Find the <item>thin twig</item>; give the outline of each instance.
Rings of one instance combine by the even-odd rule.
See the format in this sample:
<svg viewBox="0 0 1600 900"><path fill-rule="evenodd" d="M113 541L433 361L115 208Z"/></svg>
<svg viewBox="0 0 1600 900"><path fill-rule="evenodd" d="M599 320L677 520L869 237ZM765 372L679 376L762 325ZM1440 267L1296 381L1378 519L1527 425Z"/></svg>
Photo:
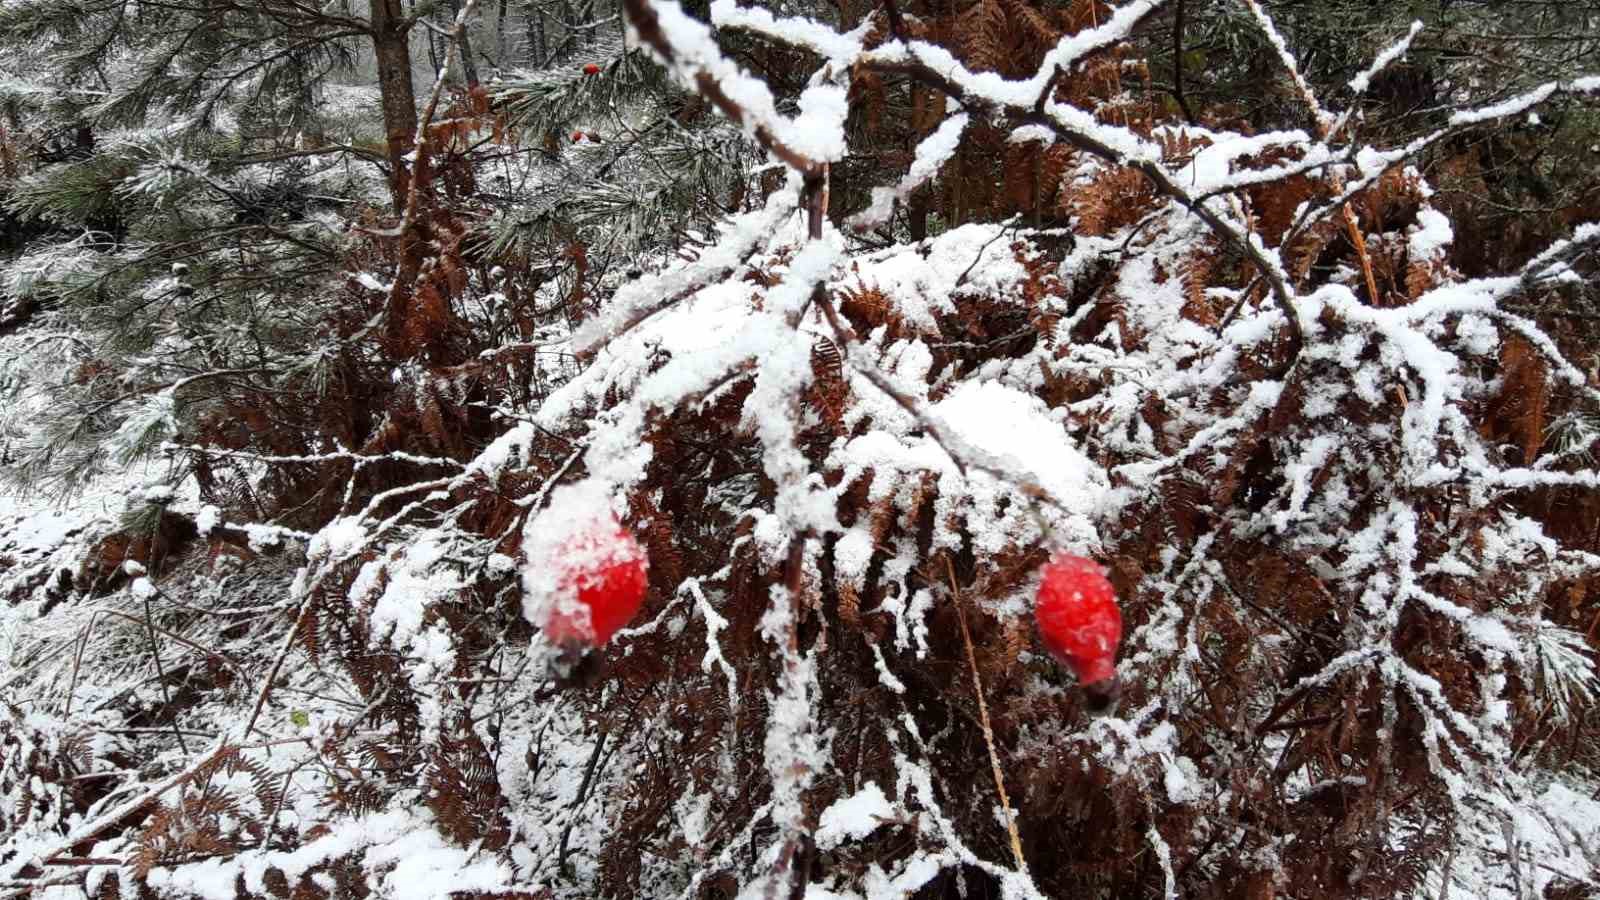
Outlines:
<svg viewBox="0 0 1600 900"><path fill-rule="evenodd" d="M973 270L981 260L984 254L991 245L1006 235L1008 229L1021 219L1021 215L1017 214L1000 223L994 236L981 246L972 261L955 282L955 288L963 285Z"/></svg>
<svg viewBox="0 0 1600 900"><path fill-rule="evenodd" d="M1342 119L1336 119L1325 111L1311 87L1301 73L1294 59L1283 45L1269 16L1256 0L1243 0L1269 40L1278 49L1281 62L1296 86L1299 94L1306 104L1315 123L1319 139L1325 142L1331 141ZM1368 291L1368 302L1376 307L1380 302L1370 256L1356 216L1348 201L1342 204L1342 213L1347 232L1358 259ZM1344 180L1338 169L1330 172L1332 189L1335 194L1343 192Z"/></svg>
<svg viewBox="0 0 1600 900"><path fill-rule="evenodd" d="M570 875L568 861L569 841L572 829L587 797L598 767L609 733L602 727L585 769L583 777L571 807L572 811L562 831L558 849L557 870L563 876Z"/></svg>
<svg viewBox="0 0 1600 900"><path fill-rule="evenodd" d="M149 598L154 589L146 580L142 589L139 581L135 581L130 589L139 594L144 607L146 627L159 685L162 693L164 706L172 716L172 732L177 739L180 748L186 755L189 750L182 731L178 728L177 713L173 707L169 688L159 654L159 644L153 620L153 613Z"/></svg>

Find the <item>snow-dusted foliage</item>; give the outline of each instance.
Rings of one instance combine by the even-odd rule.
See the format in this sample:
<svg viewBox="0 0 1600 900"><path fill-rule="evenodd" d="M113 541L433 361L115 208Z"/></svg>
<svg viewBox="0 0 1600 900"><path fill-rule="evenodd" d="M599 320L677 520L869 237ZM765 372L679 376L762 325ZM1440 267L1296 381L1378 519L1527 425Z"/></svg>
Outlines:
<svg viewBox="0 0 1600 900"><path fill-rule="evenodd" d="M1314 93L1264 7L1246 2L1317 133L1181 123L1136 91L1128 43L1161 2L1075 3L1057 14L995 0L939 22L884 5L845 28L716 0L706 25L669 0L625 0L626 42L722 119L708 132L768 161L714 225L620 279L584 275L602 227L586 222L563 251L571 280L529 278L531 247L505 236L519 210L473 206L481 166L462 147L506 128L484 93L426 99L403 202L339 239L341 307L278 311L317 320L313 362L264 358L275 387L239 397L318 399L325 422L285 426L286 404L186 420L175 405L203 382L264 374L241 367L133 375L100 454L163 446L184 489L140 487L116 515L86 516L76 564L51 540L8 544L0 622L0 890L71 884L102 896L410 896L900 898L910 896L1517 896L1595 882L1598 803L1579 792L1594 715L1597 478L1592 459L1600 390L1571 339L1510 306L1574 289L1600 228L1583 223L1514 272L1468 279L1416 155L1464 131L1600 85L1580 78L1457 114L1405 147L1369 147ZM1062 550L1103 561L1121 601L1120 705L1098 717L1034 631L1039 567ZM582 613L566 566L614 561L582 537L616 519L649 559L643 612L583 658L545 633L553 615ZM867 115L904 89L914 98L902 169L883 184L843 185L852 157L881 137ZM141 204L214 183L204 166L169 154L149 157L121 183ZM500 96L563 104L647 63L630 55L591 74L530 78ZM64 282L89 249L32 250L5 269L13 293ZM810 61L790 97L724 51L746 39ZM919 238L899 218L935 188L950 198ZM1418 37L1413 28L1355 79L1359 94ZM618 244L655 254L636 217L615 224ZM575 185L547 182L530 203L545 213ZM608 163L570 169L599 184Z"/></svg>

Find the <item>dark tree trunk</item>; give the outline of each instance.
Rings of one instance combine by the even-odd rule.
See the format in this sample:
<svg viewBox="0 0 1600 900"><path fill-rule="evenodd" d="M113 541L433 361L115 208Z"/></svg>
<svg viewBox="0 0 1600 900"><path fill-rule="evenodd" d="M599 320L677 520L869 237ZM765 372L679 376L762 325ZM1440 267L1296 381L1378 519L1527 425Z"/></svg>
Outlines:
<svg viewBox="0 0 1600 900"><path fill-rule="evenodd" d="M371 0L371 18L389 165L391 193L397 210L403 208L408 180L405 158L415 146L417 116L408 40L408 26L402 13L401 0Z"/></svg>
<svg viewBox="0 0 1600 900"><path fill-rule="evenodd" d="M505 35L507 23L509 0L500 0L496 24L496 64L503 69L506 65L506 39Z"/></svg>
<svg viewBox="0 0 1600 900"><path fill-rule="evenodd" d="M440 68L440 54L438 44L438 37L434 28L426 28L431 73L437 73ZM428 21L436 26L434 11L430 9L427 16ZM412 0L413 15L415 15L415 0Z"/></svg>
<svg viewBox="0 0 1600 900"><path fill-rule="evenodd" d="M570 58L572 48L576 41L576 27L579 23L579 16L571 0L562 0L560 7L560 20L563 27L563 31L560 42L556 44L555 51L558 56L563 59Z"/></svg>
<svg viewBox="0 0 1600 900"><path fill-rule="evenodd" d="M912 193L907 205L908 229L912 240L918 242L927 239L928 229L927 225L931 204L928 187L923 187Z"/></svg>
<svg viewBox="0 0 1600 900"><path fill-rule="evenodd" d="M467 23L463 22L458 41L463 75L469 89L479 84L479 75L472 51ZM450 6L452 13L452 23L460 14L460 0L450 0Z"/></svg>
<svg viewBox="0 0 1600 900"><path fill-rule="evenodd" d="M547 43L543 9L538 3L527 4L527 18L525 22L525 37L524 60L535 65L543 65L547 52Z"/></svg>

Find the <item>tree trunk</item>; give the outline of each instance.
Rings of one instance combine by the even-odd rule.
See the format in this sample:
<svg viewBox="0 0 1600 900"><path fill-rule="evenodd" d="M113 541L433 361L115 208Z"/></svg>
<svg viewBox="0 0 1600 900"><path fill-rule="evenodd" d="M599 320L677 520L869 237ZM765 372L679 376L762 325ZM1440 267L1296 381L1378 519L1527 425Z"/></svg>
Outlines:
<svg viewBox="0 0 1600 900"><path fill-rule="evenodd" d="M563 59L571 58L571 50L577 42L576 27L579 23L578 13L571 0L561 0L560 7L560 20L563 27L561 41L556 44L556 54Z"/></svg>
<svg viewBox="0 0 1600 900"><path fill-rule="evenodd" d="M503 70L507 64L506 29L507 25L509 0L500 0L496 25L496 64Z"/></svg>
<svg viewBox="0 0 1600 900"><path fill-rule="evenodd" d="M404 207L408 177L405 158L415 146L417 115L408 41L408 28L401 7L401 0L371 0L371 18L389 165L391 192L397 211Z"/></svg>
<svg viewBox="0 0 1600 900"><path fill-rule="evenodd" d="M548 38L543 8L539 7L532 15L530 27L530 31L536 28L537 32L536 52L530 59L537 64L543 65L547 59L549 51L548 44Z"/></svg>
<svg viewBox="0 0 1600 900"><path fill-rule="evenodd" d="M427 39L430 64L430 71L436 75L440 69L440 54L438 44L438 38L435 29L430 27L425 30ZM426 17L428 23L438 26L435 21L434 10L430 9ZM415 10L416 0L412 0L412 16L416 15Z"/></svg>
<svg viewBox="0 0 1600 900"><path fill-rule="evenodd" d="M458 42L463 74L466 83L469 89L479 84L479 74L473 56L468 24L463 22ZM450 0L449 4L452 12L452 22L460 16L460 0ZM449 50L448 45L445 49L448 55Z"/></svg>
<svg viewBox="0 0 1600 900"><path fill-rule="evenodd" d="M910 236L913 241L918 242L926 239L928 235L928 220L931 203L930 192L932 188L924 186L913 192L907 204L908 226Z"/></svg>

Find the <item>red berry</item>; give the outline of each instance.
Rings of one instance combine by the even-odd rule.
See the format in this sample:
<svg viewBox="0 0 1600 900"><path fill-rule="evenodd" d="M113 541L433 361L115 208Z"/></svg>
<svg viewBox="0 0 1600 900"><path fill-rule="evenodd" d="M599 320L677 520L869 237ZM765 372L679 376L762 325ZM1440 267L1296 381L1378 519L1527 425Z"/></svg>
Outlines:
<svg viewBox="0 0 1600 900"><path fill-rule="evenodd" d="M1086 558L1062 552L1044 566L1036 603L1036 619L1046 646L1060 662L1072 668L1081 683L1087 685L1114 677L1116 653L1122 630L1122 621L1113 588L1100 565Z"/></svg>
<svg viewBox="0 0 1600 900"><path fill-rule="evenodd" d="M598 646L604 644L635 616L643 602L647 587L645 551L631 535L612 519L608 522L599 522L563 542L557 555L559 601L553 604L544 627L550 642L558 644L589 643ZM576 605L565 601L572 596L575 591Z"/></svg>
<svg viewBox="0 0 1600 900"><path fill-rule="evenodd" d="M585 75L595 75L601 73L601 66L595 63L584 64L583 71Z"/></svg>

